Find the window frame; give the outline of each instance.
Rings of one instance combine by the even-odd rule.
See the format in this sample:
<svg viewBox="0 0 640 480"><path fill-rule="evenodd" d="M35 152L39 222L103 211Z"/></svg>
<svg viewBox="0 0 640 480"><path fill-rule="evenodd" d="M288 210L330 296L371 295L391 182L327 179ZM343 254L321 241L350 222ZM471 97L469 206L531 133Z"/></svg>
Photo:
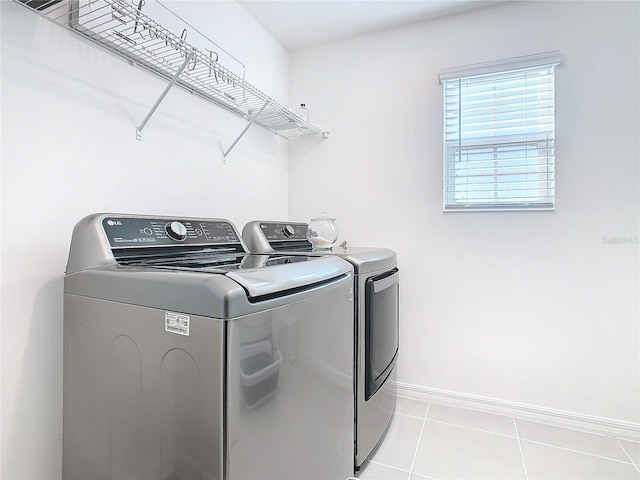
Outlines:
<svg viewBox="0 0 640 480"><path fill-rule="evenodd" d="M443 212L466 211L524 211L555 210L555 72L562 59L558 51L442 70L440 76L443 92ZM510 74L522 74L522 81L526 82L527 71L551 69L550 111L538 114L535 119L551 116L551 120L544 122L551 126L547 131L530 133L525 129L524 133L496 135L497 128L492 127L487 135L475 137L461 135L459 130L455 138L448 137L447 108L447 84L458 81L458 102L462 97L462 81L498 75L490 84L501 81ZM519 198L512 194L512 198L500 201L500 192L517 191L500 188L501 183L528 187L529 183L537 190L519 189L525 194ZM479 158L483 149L493 151L494 173L468 174L470 167L479 171L492 169L481 165L492 161ZM512 160L516 165L504 165L510 159L500 161L498 151L505 148L517 153ZM461 161L464 156L467 167L457 167L467 172L459 177L450 171L457 160ZM480 197L480 192L493 192L493 199L486 198L471 198L474 193ZM462 126L464 118L461 107L455 114L458 118L458 125ZM525 177L529 175L538 176L539 180L515 180L516 176ZM469 156L474 149L477 163L469 167ZM456 178L463 180L461 185L467 185L466 189L456 189ZM526 145L534 146L537 154L529 156ZM503 171L511 167L522 170L509 174ZM530 195L530 191L545 192L545 195ZM491 104L487 109L488 114L495 113ZM513 182L505 182L509 175L513 175ZM484 181L483 177L493 177L493 180ZM465 197L456 199L457 192ZM484 185L493 187L484 190ZM471 183L476 188L468 188ZM455 84L450 89L455 90Z"/></svg>

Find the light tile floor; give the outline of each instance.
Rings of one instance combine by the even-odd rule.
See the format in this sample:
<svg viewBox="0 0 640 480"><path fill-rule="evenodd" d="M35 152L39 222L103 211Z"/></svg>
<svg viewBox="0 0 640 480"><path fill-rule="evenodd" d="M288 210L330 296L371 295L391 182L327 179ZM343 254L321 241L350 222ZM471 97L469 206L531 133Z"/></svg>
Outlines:
<svg viewBox="0 0 640 480"><path fill-rule="evenodd" d="M569 479L591 479L595 480L626 479L640 480L640 443L522 420L504 416L403 398L399 398L393 420L385 439L368 463L355 477L361 480L368 480L471 479L476 480L523 479L527 480L544 479L562 480Z"/></svg>

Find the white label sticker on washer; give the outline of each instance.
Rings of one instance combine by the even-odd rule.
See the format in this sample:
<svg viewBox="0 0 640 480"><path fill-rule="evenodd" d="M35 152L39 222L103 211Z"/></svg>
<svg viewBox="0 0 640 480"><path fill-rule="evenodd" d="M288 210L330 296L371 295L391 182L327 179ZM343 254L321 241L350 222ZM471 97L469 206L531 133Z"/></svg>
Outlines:
<svg viewBox="0 0 640 480"><path fill-rule="evenodd" d="M182 335L189 336L190 317L187 315L171 312L165 312L165 331Z"/></svg>

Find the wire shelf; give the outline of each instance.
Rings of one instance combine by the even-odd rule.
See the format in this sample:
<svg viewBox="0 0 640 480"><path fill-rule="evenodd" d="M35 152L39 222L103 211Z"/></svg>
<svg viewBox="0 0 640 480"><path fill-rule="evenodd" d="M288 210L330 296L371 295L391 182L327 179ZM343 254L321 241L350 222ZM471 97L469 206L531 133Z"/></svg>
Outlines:
<svg viewBox="0 0 640 480"><path fill-rule="evenodd" d="M218 48L197 48L186 41L186 28L179 36L141 12L145 0L139 1L137 9L132 0L14 0L40 15L75 32L85 38L123 57L130 62L141 66L171 82L139 129L139 132L171 86L178 85L199 96L249 121L247 128L254 123L286 138L304 135L321 135L326 138L328 133L302 118L249 83L242 77L219 62Z"/></svg>

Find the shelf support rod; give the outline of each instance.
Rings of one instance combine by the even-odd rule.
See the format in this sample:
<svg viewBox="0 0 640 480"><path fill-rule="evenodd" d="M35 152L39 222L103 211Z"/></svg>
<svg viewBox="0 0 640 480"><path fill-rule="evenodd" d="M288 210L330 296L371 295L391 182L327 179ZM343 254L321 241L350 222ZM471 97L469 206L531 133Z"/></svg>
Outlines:
<svg viewBox="0 0 640 480"><path fill-rule="evenodd" d="M164 99L168 92L173 87L180 76L195 54L195 50L192 50L187 56L184 62L173 77L144 119L141 124L137 127L136 132L136 136L137 140L142 140L142 131L145 126L160 104Z"/></svg>
<svg viewBox="0 0 640 480"><path fill-rule="evenodd" d="M226 163L226 158L227 156L239 141L253 124L269 103L269 99L267 99L263 105L257 113L250 119L248 123L239 135L234 141L229 148L225 151L223 151L223 155L224 163Z"/></svg>

